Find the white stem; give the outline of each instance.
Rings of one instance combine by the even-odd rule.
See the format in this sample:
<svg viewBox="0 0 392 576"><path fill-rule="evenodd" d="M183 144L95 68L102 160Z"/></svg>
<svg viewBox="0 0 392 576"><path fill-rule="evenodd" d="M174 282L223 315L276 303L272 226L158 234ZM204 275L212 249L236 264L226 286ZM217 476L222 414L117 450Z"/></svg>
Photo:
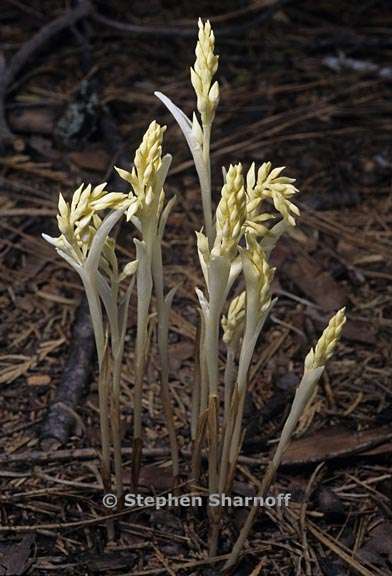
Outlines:
<svg viewBox="0 0 392 576"><path fill-rule="evenodd" d="M222 493L224 489L227 478L228 460L229 457L230 443L233 427L235 414L233 414L234 407L233 402L233 396L234 386L236 379L235 362L236 352L235 347L230 343L227 348L227 353L224 377L224 414L223 437L223 441L221 451L221 462L219 476L219 492Z"/></svg>
<svg viewBox="0 0 392 576"><path fill-rule="evenodd" d="M121 370L123 354L123 347L119 341L118 344L118 348L113 351L113 376L112 399L112 429L113 437L114 459L114 464L116 483L116 490L118 501L121 502L123 492L122 465L121 442L121 404L120 400L121 394Z"/></svg>
<svg viewBox="0 0 392 576"><path fill-rule="evenodd" d="M168 98L163 94L159 92L154 93L170 111L178 123L185 137L192 154L198 176L202 195L203 211L206 230L210 246L212 247L215 235L212 219L211 200L211 185L210 162L210 147L211 125L203 125L203 141L201 145L192 131L192 123L186 115Z"/></svg>
<svg viewBox="0 0 392 576"><path fill-rule="evenodd" d="M325 367L323 366L315 369L305 371L300 384L297 389L289 415L286 421L276 450L273 458L268 467L257 495L262 498L266 493L271 484L281 462L283 454L287 449L291 439L292 434L295 429L301 415L305 409L310 398L323 372ZM250 533L258 508L254 504L249 513L246 521L233 548L229 558L224 566L224 570L227 570L236 564L243 546Z"/></svg>
<svg viewBox="0 0 392 576"><path fill-rule="evenodd" d="M99 399L99 406L100 428L101 433L103 481L106 489L110 489L110 473L111 467L110 444L109 419L108 414L109 391L108 376L109 378L108 362L105 351L105 342L101 304L98 293L93 280L88 273L82 270L81 275L89 307L92 322L96 345L99 368L98 393Z"/></svg>
<svg viewBox="0 0 392 576"><path fill-rule="evenodd" d="M306 370L296 391L292 406L288 417L283 428L279 443L276 449L271 466L275 469L279 467L281 460L299 420L304 411L316 388L318 382L324 370L325 366L322 366L317 368Z"/></svg>
<svg viewBox="0 0 392 576"><path fill-rule="evenodd" d="M208 422L209 436L209 494L216 493L218 487L217 474L217 463L219 436L218 424L219 420L218 397L219 373L219 331L221 311L223 304L220 308L213 303L215 302L211 302L206 321L205 348L205 352L207 367L209 390L208 406L209 414Z"/></svg>
<svg viewBox="0 0 392 576"><path fill-rule="evenodd" d="M212 220L212 200L211 177L210 141L211 135L211 124L203 124L203 144L202 151L206 174L206 182L200 181L201 188L204 222L210 249L212 249L215 237L215 232Z"/></svg>
<svg viewBox="0 0 392 576"><path fill-rule="evenodd" d="M95 286L94 279L89 274L82 271L81 276L85 291L89 307L90 313L96 345L99 368L101 369L105 344L102 309L101 303L99 297L98 292Z"/></svg>
<svg viewBox="0 0 392 576"><path fill-rule="evenodd" d="M151 270L151 244L146 241L141 242L135 239L137 251L138 266L137 273L137 331L135 357L136 355L135 370L134 407L134 428L133 451L133 466L132 475L134 487L137 486L141 462L142 442L142 397L146 355L146 350L148 346L148 325L149 313L153 284Z"/></svg>
<svg viewBox="0 0 392 576"><path fill-rule="evenodd" d="M206 330L205 325L205 319L203 313L201 313L201 325L199 349L200 357L200 382L201 386L200 397L200 416L207 410L208 402L208 392L209 388L208 377L207 363L206 356L205 333Z"/></svg>
<svg viewBox="0 0 392 576"><path fill-rule="evenodd" d="M229 417L232 396L235 379L235 355L236 357L235 349L231 344L227 348L227 353L224 376L224 422L226 423Z"/></svg>
<svg viewBox="0 0 392 576"><path fill-rule="evenodd" d="M209 387L209 394L217 396L218 392L219 372L218 364L219 358L219 337L220 315L220 310L215 307L210 306L206 322L205 345L205 353L207 366Z"/></svg>
<svg viewBox="0 0 392 576"><path fill-rule="evenodd" d="M152 272L155 292L158 317L158 343L161 365L161 395L162 403L165 415L171 449L173 473L173 478L176 479L179 474L179 456L174 419L174 415L172 407L172 400L169 385L169 362L168 343L169 321L170 301L165 301L164 295L163 278L163 270L161 244L161 238L157 235L154 240L152 262Z"/></svg>
<svg viewBox="0 0 392 576"><path fill-rule="evenodd" d="M192 443L194 444L196 440L199 420L200 416L201 388L201 376L200 353L200 346L201 344L200 339L202 327L202 315L201 312L198 320L195 341L195 353L194 376L192 390L192 398L191 421L191 435Z"/></svg>

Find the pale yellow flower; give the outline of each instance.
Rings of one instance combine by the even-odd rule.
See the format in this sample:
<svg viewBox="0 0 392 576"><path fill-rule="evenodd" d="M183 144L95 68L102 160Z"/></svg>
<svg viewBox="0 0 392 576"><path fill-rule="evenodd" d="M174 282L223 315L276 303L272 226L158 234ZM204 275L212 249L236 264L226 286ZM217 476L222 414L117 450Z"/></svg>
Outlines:
<svg viewBox="0 0 392 576"><path fill-rule="evenodd" d="M195 51L196 57L194 68L191 68L191 81L197 97L197 107L202 119L202 125L209 124L212 122L219 100L219 86L217 81L211 86L213 77L217 70L219 57L214 54L215 38L208 19L204 24L200 18L198 24L199 29L198 40Z"/></svg>
<svg viewBox="0 0 392 576"><path fill-rule="evenodd" d="M122 193L109 193L105 190L106 182L97 186L93 187L89 184L85 187L83 183L74 193L70 204L66 202L61 194L59 196L57 220L60 232L68 242L78 253L79 249L84 256L87 253L94 235L101 222L98 212L108 209L124 209L128 202L127 195Z"/></svg>
<svg viewBox="0 0 392 576"><path fill-rule="evenodd" d="M256 185L256 178L255 163L253 162L247 174L246 181L246 204L247 214L245 226L246 229L251 231L258 236L265 236L269 231L268 227L264 225L264 223L274 218L274 215L270 213L261 211L263 199Z"/></svg>
<svg viewBox="0 0 392 576"><path fill-rule="evenodd" d="M233 259L237 253L238 248L238 244L243 232L243 228L246 218L246 197L242 172L242 165L240 164L230 166L226 176L226 180L221 192L221 199L218 205L216 213L216 237L212 253L219 255L226 255Z"/></svg>
<svg viewBox="0 0 392 576"><path fill-rule="evenodd" d="M322 334L315 348L310 350L305 360L305 369L312 369L324 366L333 353L337 343L341 336L344 324L346 323L345 308L341 308L331 319L328 325Z"/></svg>
<svg viewBox="0 0 392 576"><path fill-rule="evenodd" d="M290 225L295 226L295 216L300 214L298 207L289 200L298 190L293 184L296 179L280 176L285 167L272 168L271 162L267 162L262 164L258 171L255 189L255 196L261 199L267 198L271 198L275 208Z"/></svg>
<svg viewBox="0 0 392 576"><path fill-rule="evenodd" d="M242 252L245 278L247 284L248 298L257 303L257 313L260 314L267 310L271 303L271 286L274 275L275 269L269 266L265 255L261 247L258 242L254 233L248 232L246 235L247 248Z"/></svg>
<svg viewBox="0 0 392 576"><path fill-rule="evenodd" d="M98 212L109 209L125 209L129 202L127 195L122 193L107 193L106 188L106 182L94 187L82 184L74 193L70 204L63 198L62 194L59 195L57 220L61 235L57 238L50 238L51 243L64 252L77 262L82 263L86 258L93 239L102 222ZM112 240L108 239L104 247L103 256L110 264L113 260L114 247L109 244Z"/></svg>
<svg viewBox="0 0 392 576"><path fill-rule="evenodd" d="M133 192L129 194L130 204L127 213L128 221L133 214L141 218L153 212L159 212L163 205L162 190L156 191L154 187L158 170L161 166L162 158L162 144L164 132L166 131L166 126L160 126L156 121L152 121L143 137L141 144L135 154L133 167L131 172L116 167L116 169L120 176L132 185Z"/></svg>
<svg viewBox="0 0 392 576"><path fill-rule="evenodd" d="M238 340L243 330L245 316L246 292L243 291L231 301L227 314L227 316L223 316L222 321L223 335L223 339L226 345L229 345L235 341Z"/></svg>

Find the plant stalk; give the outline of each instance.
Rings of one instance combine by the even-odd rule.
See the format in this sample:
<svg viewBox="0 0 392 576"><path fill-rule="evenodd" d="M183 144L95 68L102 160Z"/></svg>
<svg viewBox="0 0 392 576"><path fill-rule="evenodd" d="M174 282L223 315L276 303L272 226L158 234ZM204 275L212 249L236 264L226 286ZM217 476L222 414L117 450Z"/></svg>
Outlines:
<svg viewBox="0 0 392 576"><path fill-rule="evenodd" d="M237 562L244 544L247 539L254 522L258 509L257 505L253 505L236 541L229 557L223 568L225 572L233 567ZM264 497L273 480L276 471L271 462L268 468L267 473L264 478L262 485L257 493L257 497Z"/></svg>
<svg viewBox="0 0 392 576"><path fill-rule="evenodd" d="M311 370L305 370L302 378L295 395L294 400L282 431L278 445L275 451L273 459L269 463L257 496L264 497L272 482L280 465L284 453L288 446L299 419L305 409L320 378L324 369L324 365ZM238 559L244 544L249 535L251 529L258 510L257 506L253 505L249 513L246 521L240 532L239 536L223 569L227 570L235 565Z"/></svg>
<svg viewBox="0 0 392 576"><path fill-rule="evenodd" d="M228 421L230 410L233 391L234 384L235 380L235 358L236 354L235 349L231 344L227 348L227 353L224 376L224 424Z"/></svg>
<svg viewBox="0 0 392 576"><path fill-rule="evenodd" d="M175 486L177 484L179 475L179 455L172 404L172 400L169 385L169 364L168 341L170 303L164 299L162 255L160 237L156 236L154 240L152 263L152 273L155 293L158 318L158 344L161 366L161 399L165 416L171 450L172 460L173 480Z"/></svg>
<svg viewBox="0 0 392 576"><path fill-rule="evenodd" d="M121 389L121 371L123 352L123 348L122 346L118 349L113 351L113 358L112 407L112 429L114 456L114 467L116 483L116 492L119 504L122 504L123 490L122 464L121 443L121 405L120 401Z"/></svg>
<svg viewBox="0 0 392 576"><path fill-rule="evenodd" d="M89 275L83 274L82 278L89 307L92 321L96 345L99 369L98 391L101 440L102 452L102 479L105 490L110 491L111 487L111 467L110 444L109 422L108 413L109 391L108 379L109 375L108 362L105 343L101 305L97 291Z"/></svg>
<svg viewBox="0 0 392 576"><path fill-rule="evenodd" d="M218 396L211 394L209 398L208 419L209 447L208 461L209 495L218 493L218 443L219 439L218 426ZM213 507L209 507L208 511L210 520L209 547L209 556L212 557L216 555L217 549L217 543L219 532L219 520L220 518L219 511Z"/></svg>
<svg viewBox="0 0 392 576"><path fill-rule="evenodd" d="M217 493L218 485L217 471L219 434L218 429L218 409L219 357L219 334L220 312L211 300L206 320L205 341L205 350L207 367L209 391L208 406L208 410L209 466L209 494Z"/></svg>
<svg viewBox="0 0 392 576"><path fill-rule="evenodd" d="M202 321L199 315L196 331L194 351L194 357L195 361L194 366L194 374L192 392L191 426L191 437L193 445L196 441L198 425L201 411L201 377L200 354L201 342L200 342L202 326L201 325Z"/></svg>
<svg viewBox="0 0 392 576"><path fill-rule="evenodd" d="M212 202L211 179L210 141L211 137L211 124L203 124L203 143L202 147L203 153L203 159L205 166L207 175L208 187L202 187L201 191L202 193L202 199L204 222L210 249L212 249L215 237L215 232L212 219Z"/></svg>
<svg viewBox="0 0 392 576"><path fill-rule="evenodd" d="M151 243L136 241L137 250L138 266L137 273L137 325L136 348L135 382L134 395L134 429L133 448L132 471L132 483L135 490L137 488L141 465L142 451L142 396L146 357L146 350L148 346L148 328L149 312L153 285L151 269Z"/></svg>

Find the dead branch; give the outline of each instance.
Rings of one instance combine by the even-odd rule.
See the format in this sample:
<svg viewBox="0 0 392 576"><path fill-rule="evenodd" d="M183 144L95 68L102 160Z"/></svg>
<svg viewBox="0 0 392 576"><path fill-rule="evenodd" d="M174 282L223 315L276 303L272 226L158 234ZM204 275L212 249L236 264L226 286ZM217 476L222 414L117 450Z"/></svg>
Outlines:
<svg viewBox="0 0 392 576"><path fill-rule="evenodd" d="M63 15L54 20L43 27L15 53L7 65L3 57L1 55L0 64L0 149L14 142L14 137L8 126L4 108L6 95L17 76L30 60L32 60L54 37L65 29L73 25L91 11L91 3L87 0L83 0L73 9L68 11Z"/></svg>
<svg viewBox="0 0 392 576"><path fill-rule="evenodd" d="M192 25L190 28L175 26L156 26L138 25L126 22L121 22L107 17L95 11L91 15L98 23L128 34L130 33L140 35L163 37L171 38L174 37L195 37L197 33ZM216 30L216 36L223 37L221 36L230 37L240 35L247 30L261 24L266 21L272 18L277 11L281 9L284 5L288 4L290 0L271 0L267 7L254 17L236 25L223 27Z"/></svg>
<svg viewBox="0 0 392 576"><path fill-rule="evenodd" d="M25 451L20 453L4 454L0 454L0 465L24 465L33 466L50 462L58 462L81 461L98 460L100 457L99 450L92 448L82 448L78 449L63 449L54 451L40 450ZM165 459L170 457L170 448L146 448L143 452L143 457L153 460ZM242 456L239 456L239 463L250 465L256 465L265 464L265 459ZM126 447L121 449L124 456L132 456L132 447ZM189 450L181 450L181 456L188 459L192 456Z"/></svg>
<svg viewBox="0 0 392 576"><path fill-rule="evenodd" d="M90 377L95 348L94 337L87 301L84 296L76 315L76 321L74 325L70 350L61 381L58 387L53 401L50 405L40 432L41 444L44 449L55 448L66 443L77 421L77 417L74 411L88 385Z"/></svg>

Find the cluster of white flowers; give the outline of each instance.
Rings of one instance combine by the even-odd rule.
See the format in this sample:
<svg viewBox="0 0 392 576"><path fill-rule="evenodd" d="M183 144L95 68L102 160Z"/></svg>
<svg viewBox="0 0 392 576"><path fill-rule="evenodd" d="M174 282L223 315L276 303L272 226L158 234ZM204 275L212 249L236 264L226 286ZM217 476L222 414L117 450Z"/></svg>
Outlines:
<svg viewBox="0 0 392 576"><path fill-rule="evenodd" d="M163 187L156 186L158 173L162 164L162 146L163 136L166 130L166 126L160 126L156 121L152 121L144 135L140 145L135 154L133 166L131 172L116 167L116 169L119 175L131 185L132 189L129 195L130 204L126 214L129 221L134 214L141 220L159 215L162 208L163 198Z"/></svg>
<svg viewBox="0 0 392 576"><path fill-rule="evenodd" d="M219 86L216 80L212 85L212 80L217 70L219 57L214 53L215 38L209 21L203 22L199 18L198 25L199 27L198 40L195 51L196 55L196 60L193 68L191 68L191 81L197 97L197 107L201 117L203 126L212 123L219 100Z"/></svg>

